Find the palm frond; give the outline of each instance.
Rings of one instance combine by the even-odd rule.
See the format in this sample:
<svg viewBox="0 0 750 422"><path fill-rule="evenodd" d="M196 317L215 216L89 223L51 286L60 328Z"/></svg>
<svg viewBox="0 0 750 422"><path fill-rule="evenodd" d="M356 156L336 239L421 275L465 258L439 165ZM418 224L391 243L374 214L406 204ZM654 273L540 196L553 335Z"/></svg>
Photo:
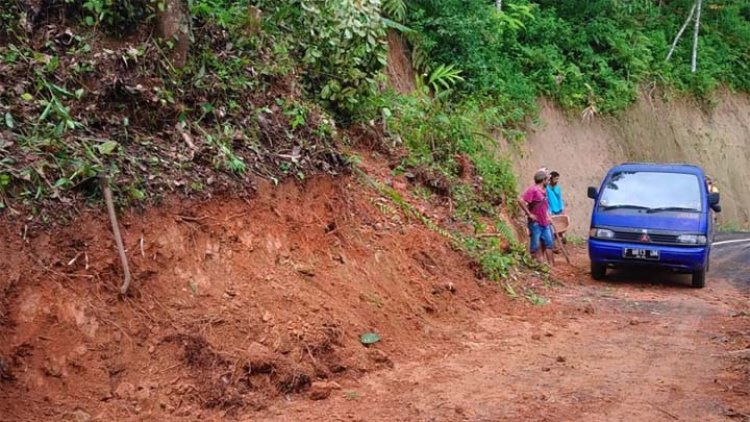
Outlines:
<svg viewBox="0 0 750 422"><path fill-rule="evenodd" d="M382 4L382 10L386 13L387 17L394 19L392 20L403 22L406 16L406 4L405 0L384 0Z"/></svg>
<svg viewBox="0 0 750 422"><path fill-rule="evenodd" d="M459 75L463 72L452 64L449 65L441 65L432 71L429 75L428 84L437 92L443 89L450 89L460 81L464 81L464 78Z"/></svg>

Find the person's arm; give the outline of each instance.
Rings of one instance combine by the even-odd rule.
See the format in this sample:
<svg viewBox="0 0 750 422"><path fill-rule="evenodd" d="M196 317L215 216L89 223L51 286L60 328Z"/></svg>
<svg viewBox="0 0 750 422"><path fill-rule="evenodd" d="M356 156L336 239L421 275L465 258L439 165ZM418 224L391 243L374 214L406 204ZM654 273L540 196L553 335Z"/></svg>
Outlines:
<svg viewBox="0 0 750 422"><path fill-rule="evenodd" d="M522 195L518 200L519 205L528 218L533 221L537 221L537 217L531 213L529 209L528 204Z"/></svg>

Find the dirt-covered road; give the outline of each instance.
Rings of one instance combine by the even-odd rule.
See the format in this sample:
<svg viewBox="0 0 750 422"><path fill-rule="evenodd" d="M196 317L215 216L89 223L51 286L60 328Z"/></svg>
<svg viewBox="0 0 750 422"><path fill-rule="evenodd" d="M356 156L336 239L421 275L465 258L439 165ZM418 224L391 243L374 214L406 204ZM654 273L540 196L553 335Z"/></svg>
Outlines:
<svg viewBox="0 0 750 422"><path fill-rule="evenodd" d="M562 266L555 272L566 284L549 292L551 303L503 316L481 319L473 330L456 329L454 335L462 339L462 347L438 351L397 363L394 369L374 373L343 387L328 400L277 403L263 415L269 420L323 420L496 421L500 420L679 421L750 420L750 300L749 242L717 243L711 274L706 288L698 290L689 287L689 276L640 272L615 272L607 282L593 282L584 270L588 264L584 249L575 251L575 270ZM742 237L722 235L716 243L736 240Z"/></svg>

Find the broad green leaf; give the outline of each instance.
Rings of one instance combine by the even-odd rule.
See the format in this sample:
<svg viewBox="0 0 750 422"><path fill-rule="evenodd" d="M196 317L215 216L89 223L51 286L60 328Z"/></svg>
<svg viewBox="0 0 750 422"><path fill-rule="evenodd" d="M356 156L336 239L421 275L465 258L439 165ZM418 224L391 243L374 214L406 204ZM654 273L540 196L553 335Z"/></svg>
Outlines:
<svg viewBox="0 0 750 422"><path fill-rule="evenodd" d="M54 185L54 188L60 188L68 185L71 183L69 179L63 177L57 180Z"/></svg>
<svg viewBox="0 0 750 422"><path fill-rule="evenodd" d="M400 32L405 33L411 33L415 32L414 30L404 25L390 19L386 18L382 18L383 24L388 28L394 29Z"/></svg>
<svg viewBox="0 0 750 422"><path fill-rule="evenodd" d="M30 93L26 92L21 95L21 99L27 102L28 102L32 101L34 97L33 97Z"/></svg>
<svg viewBox="0 0 750 422"><path fill-rule="evenodd" d="M117 148L119 145L117 142L109 140L97 146L97 148L101 154L105 155L109 155L113 153Z"/></svg>
<svg viewBox="0 0 750 422"><path fill-rule="evenodd" d="M14 121L13 117L10 112L6 112L5 115L5 123L8 128L13 129L14 127Z"/></svg>
<svg viewBox="0 0 750 422"><path fill-rule="evenodd" d="M373 332L367 332L369 333L365 333L360 336L360 342L365 345L370 345L379 342L381 339L379 335Z"/></svg>

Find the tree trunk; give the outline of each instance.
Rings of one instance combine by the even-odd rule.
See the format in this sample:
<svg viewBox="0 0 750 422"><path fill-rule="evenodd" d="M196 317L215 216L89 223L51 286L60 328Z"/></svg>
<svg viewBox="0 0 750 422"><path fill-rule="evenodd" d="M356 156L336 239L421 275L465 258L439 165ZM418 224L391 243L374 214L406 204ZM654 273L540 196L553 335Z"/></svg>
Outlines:
<svg viewBox="0 0 750 422"><path fill-rule="evenodd" d="M692 73L695 73L697 69L697 63L698 41L701 12L702 0L696 0L696 14L694 32L692 53L691 70Z"/></svg>
<svg viewBox="0 0 750 422"><path fill-rule="evenodd" d="M184 67L186 63L190 44L189 13L187 9L187 5L181 0L164 0L164 9L159 13L158 20L158 35L164 40L170 41L175 44L172 53L172 61L174 66L180 68Z"/></svg>
<svg viewBox="0 0 750 422"><path fill-rule="evenodd" d="M502 9L502 0L496 0L496 7L498 11L501 11Z"/></svg>
<svg viewBox="0 0 750 422"><path fill-rule="evenodd" d="M696 5L694 4L691 9L684 23L677 34L667 55L665 61L669 61L676 48L678 42L681 37L686 29L689 23L692 19L696 9Z"/></svg>

